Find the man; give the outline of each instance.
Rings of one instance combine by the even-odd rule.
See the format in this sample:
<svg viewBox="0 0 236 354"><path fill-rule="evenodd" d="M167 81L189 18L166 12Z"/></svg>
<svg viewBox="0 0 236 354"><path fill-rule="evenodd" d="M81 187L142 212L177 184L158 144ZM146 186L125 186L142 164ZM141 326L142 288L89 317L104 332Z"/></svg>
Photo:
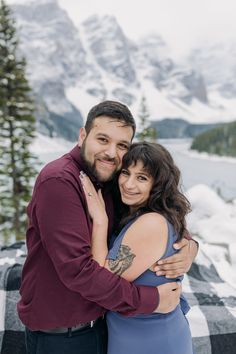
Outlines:
<svg viewBox="0 0 236 354"><path fill-rule="evenodd" d="M115 217L112 195L114 184L114 177L121 167L122 157L128 149L135 132L135 121L128 108L119 102L105 101L92 108L88 115L85 127L80 129L79 144L71 152L45 166L37 178L31 202L28 207L29 225L27 232L27 240L28 254L22 274L21 299L18 305L19 316L26 327L26 340L28 354L79 354L106 354L105 324L102 316L108 310L117 311L127 315L132 315L156 311L165 313L174 309L178 303L181 289L177 283L169 283L156 288L141 286L137 287L98 265L91 257L91 236L92 226L83 189L78 175L82 169L91 179L96 189L102 188L104 198L109 219L109 231L111 232ZM168 264L170 274L181 271L179 265L184 265L184 271L188 269L196 253L197 247L193 245L189 253L186 244L173 266ZM186 263L186 255L192 260ZM195 241L186 241L188 246ZM163 267L158 271L165 272Z"/></svg>

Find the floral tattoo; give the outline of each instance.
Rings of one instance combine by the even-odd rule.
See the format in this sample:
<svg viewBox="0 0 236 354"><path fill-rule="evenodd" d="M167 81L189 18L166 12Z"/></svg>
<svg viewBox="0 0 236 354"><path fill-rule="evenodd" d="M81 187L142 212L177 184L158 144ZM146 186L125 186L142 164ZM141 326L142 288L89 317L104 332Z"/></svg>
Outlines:
<svg viewBox="0 0 236 354"><path fill-rule="evenodd" d="M131 266L136 255L131 252L131 248L129 246L125 245L121 245L119 249L117 258L115 260L109 259L108 262L109 267L112 272L118 275L120 275L125 271Z"/></svg>

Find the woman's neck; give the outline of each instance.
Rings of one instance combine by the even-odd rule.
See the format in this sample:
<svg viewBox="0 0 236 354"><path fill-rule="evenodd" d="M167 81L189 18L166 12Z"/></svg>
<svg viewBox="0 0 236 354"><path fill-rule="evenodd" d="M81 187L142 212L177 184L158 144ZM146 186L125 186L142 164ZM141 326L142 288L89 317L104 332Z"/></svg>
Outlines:
<svg viewBox="0 0 236 354"><path fill-rule="evenodd" d="M135 215L133 214L137 213L138 210L140 210L136 207L132 207L132 205L129 209L129 215Z"/></svg>

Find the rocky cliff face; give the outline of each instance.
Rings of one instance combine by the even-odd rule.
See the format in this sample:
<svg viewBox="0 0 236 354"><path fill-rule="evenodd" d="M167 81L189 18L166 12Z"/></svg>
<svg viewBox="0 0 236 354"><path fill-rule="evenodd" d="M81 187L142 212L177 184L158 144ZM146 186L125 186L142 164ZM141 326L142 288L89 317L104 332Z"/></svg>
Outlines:
<svg viewBox="0 0 236 354"><path fill-rule="evenodd" d="M102 70L103 70L116 80L117 80L124 84L133 84L136 80L136 76L135 69L132 65L128 42L121 28L114 17L109 16L105 16L101 18L97 16L93 16L83 23L83 24L86 41L95 61Z"/></svg>
<svg viewBox="0 0 236 354"><path fill-rule="evenodd" d="M37 113L38 120L40 124L39 129L44 133L62 135L67 138L76 139L78 129L83 123L80 111L66 98L65 87L72 85L76 82L77 78L86 74L86 54L79 37L78 31L75 27L65 11L59 8L57 1L49 0L41 2L31 2L24 5L18 5L13 7L14 14L16 18L19 30L20 44L20 51L27 58L28 77L38 102L38 105L42 107ZM64 123L68 120L68 125Z"/></svg>

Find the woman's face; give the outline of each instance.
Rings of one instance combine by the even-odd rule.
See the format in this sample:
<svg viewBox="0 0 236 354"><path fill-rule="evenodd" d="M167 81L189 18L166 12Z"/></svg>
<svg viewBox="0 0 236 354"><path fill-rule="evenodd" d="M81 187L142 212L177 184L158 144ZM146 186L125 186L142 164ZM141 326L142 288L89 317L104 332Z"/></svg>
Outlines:
<svg viewBox="0 0 236 354"><path fill-rule="evenodd" d="M149 197L150 193L153 183L153 179L143 168L143 163L139 160L136 165L132 164L126 169L122 169L118 180L121 197L123 203L129 206L132 211L137 209L140 207L145 205Z"/></svg>

